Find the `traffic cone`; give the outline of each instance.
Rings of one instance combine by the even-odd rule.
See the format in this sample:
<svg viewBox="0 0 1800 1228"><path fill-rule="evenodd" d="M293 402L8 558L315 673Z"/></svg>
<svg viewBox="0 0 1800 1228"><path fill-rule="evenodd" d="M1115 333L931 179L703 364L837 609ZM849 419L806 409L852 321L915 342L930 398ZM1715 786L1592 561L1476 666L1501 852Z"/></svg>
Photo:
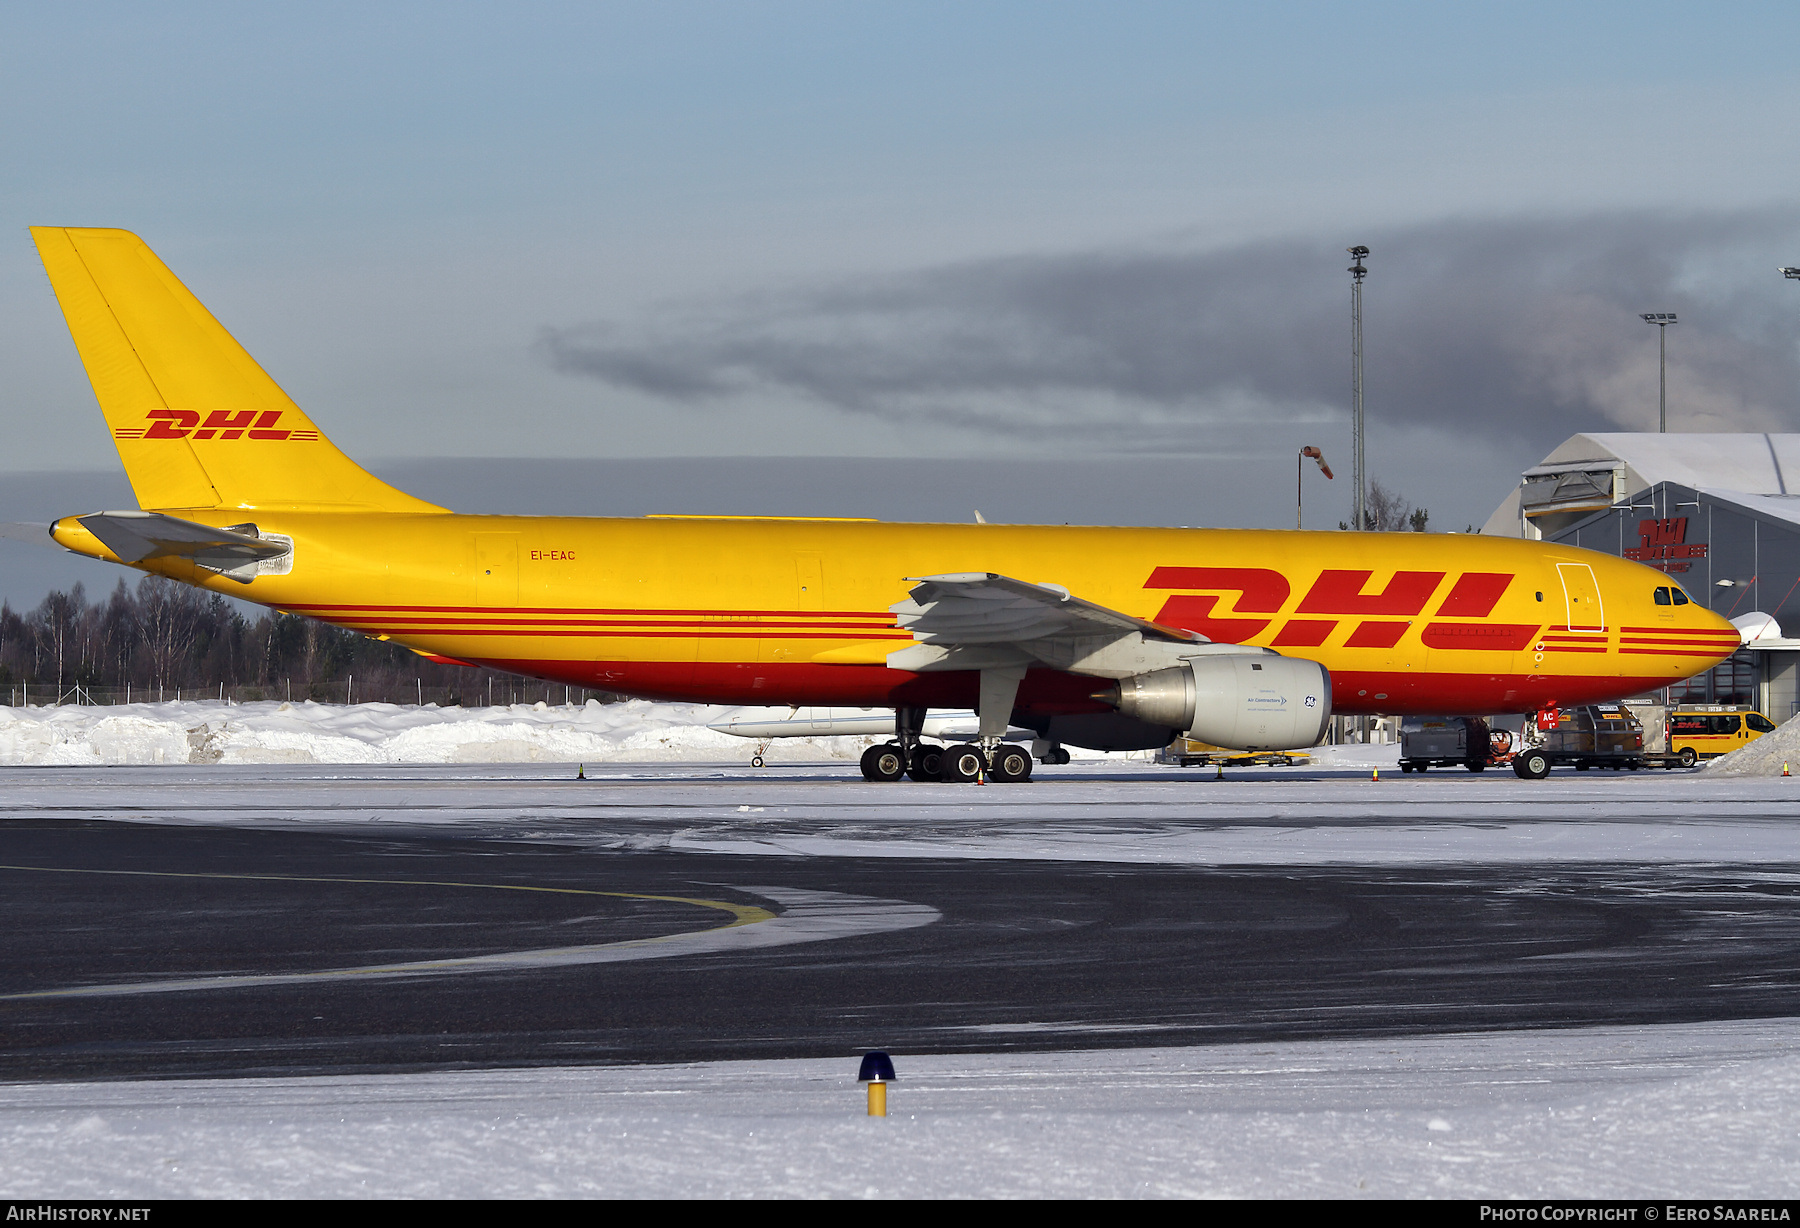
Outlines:
<svg viewBox="0 0 1800 1228"><path fill-rule="evenodd" d="M1380 779L1379 772L1379 767L1372 769L1372 782L1379 783Z"/></svg>
<svg viewBox="0 0 1800 1228"><path fill-rule="evenodd" d="M1784 777L1790 776L1789 765L1786 761L1784 761L1782 775Z"/></svg>
<svg viewBox="0 0 1800 1228"><path fill-rule="evenodd" d="M577 780L585 780L584 764L578 766L578 773Z"/></svg>

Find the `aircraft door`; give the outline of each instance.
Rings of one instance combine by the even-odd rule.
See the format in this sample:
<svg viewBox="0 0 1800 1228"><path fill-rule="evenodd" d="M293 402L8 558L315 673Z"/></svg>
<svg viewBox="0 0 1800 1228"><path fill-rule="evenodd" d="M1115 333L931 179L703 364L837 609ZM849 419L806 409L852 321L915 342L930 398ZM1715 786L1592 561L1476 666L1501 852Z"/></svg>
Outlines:
<svg viewBox="0 0 1800 1228"><path fill-rule="evenodd" d="M1603 604L1597 582L1591 567L1585 564L1560 563L1557 567L1564 591L1567 614L1567 626L1572 631L1603 632L1605 628Z"/></svg>
<svg viewBox="0 0 1800 1228"><path fill-rule="evenodd" d="M519 550L517 533L490 532L473 534L475 594L475 604L484 606L513 607L518 604L519 582Z"/></svg>

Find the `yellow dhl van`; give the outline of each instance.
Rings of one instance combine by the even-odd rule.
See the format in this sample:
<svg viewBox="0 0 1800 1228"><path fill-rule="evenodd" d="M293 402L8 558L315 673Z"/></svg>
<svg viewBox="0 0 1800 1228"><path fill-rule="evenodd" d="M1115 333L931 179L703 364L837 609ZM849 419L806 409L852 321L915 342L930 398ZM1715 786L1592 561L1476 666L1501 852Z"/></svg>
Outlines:
<svg viewBox="0 0 1800 1228"><path fill-rule="evenodd" d="M1685 762L1713 758L1729 753L1774 730L1776 725L1759 712L1742 707L1723 705L1681 705L1670 712L1667 721L1668 752Z"/></svg>

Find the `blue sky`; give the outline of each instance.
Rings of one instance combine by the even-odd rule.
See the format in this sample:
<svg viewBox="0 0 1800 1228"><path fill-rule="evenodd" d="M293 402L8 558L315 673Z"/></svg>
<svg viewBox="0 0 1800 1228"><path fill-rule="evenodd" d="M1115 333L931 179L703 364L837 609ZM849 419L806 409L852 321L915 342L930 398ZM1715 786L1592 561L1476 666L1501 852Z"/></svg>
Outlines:
<svg viewBox="0 0 1800 1228"><path fill-rule="evenodd" d="M1192 455L1203 520L1281 525L1294 446L1348 451L1344 245L1369 242L1370 468L1449 521L1482 520L1522 467L1577 429L1633 429L1654 420L1654 343L1633 312L1680 308L1685 322L1670 338L1672 419L1692 429L1800 429L1800 288L1782 284L1772 266L1800 262L1800 80L1790 67L1800 9L1779 4L656 4L631 5L10 5L0 9L0 237L0 394L10 443L0 470L105 469L116 464L24 228L31 223L117 225L138 231L345 448L361 457Z"/></svg>

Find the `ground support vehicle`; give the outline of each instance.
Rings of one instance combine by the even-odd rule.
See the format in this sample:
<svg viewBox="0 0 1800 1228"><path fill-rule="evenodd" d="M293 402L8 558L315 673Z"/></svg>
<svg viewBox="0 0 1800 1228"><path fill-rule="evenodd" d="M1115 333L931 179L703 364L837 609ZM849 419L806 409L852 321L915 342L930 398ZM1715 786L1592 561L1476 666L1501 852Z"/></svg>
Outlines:
<svg viewBox="0 0 1800 1228"><path fill-rule="evenodd" d="M1529 779L1542 779L1554 765L1565 764L1584 771L1598 766L1618 770L1637 770L1645 766L1643 726L1635 715L1617 703L1579 706L1540 714L1537 726L1544 735L1542 744L1521 749L1512 759L1516 775Z"/></svg>
<svg viewBox="0 0 1800 1228"><path fill-rule="evenodd" d="M1244 751L1216 746L1196 739L1177 737L1156 754L1155 763L1185 767L1204 766L1287 766L1311 762L1308 752L1295 750L1275 751Z"/></svg>
<svg viewBox="0 0 1800 1228"><path fill-rule="evenodd" d="M1463 767L1472 772L1481 772L1489 766L1508 762L1512 736L1504 730L1491 730L1483 717L1416 716L1405 718L1402 723L1400 768L1403 773L1423 772L1432 767Z"/></svg>
<svg viewBox="0 0 1800 1228"><path fill-rule="evenodd" d="M1645 765L1665 768L1692 767L1699 761L1727 754L1774 730L1777 725L1760 713L1742 705L1680 705L1668 713L1661 745L1641 756Z"/></svg>

